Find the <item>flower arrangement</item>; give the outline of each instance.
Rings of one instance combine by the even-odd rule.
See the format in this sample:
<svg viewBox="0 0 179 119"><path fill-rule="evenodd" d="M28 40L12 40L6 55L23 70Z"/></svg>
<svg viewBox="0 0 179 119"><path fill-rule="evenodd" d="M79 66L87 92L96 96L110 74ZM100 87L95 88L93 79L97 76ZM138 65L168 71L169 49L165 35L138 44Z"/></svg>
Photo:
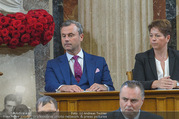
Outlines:
<svg viewBox="0 0 179 119"><path fill-rule="evenodd" d="M35 10L31 10L26 14L19 12L12 14L7 14L5 17L1 12L0 15L0 45L5 44L10 48L15 49L13 48L25 46L24 45L25 43L31 46L35 46L41 43L41 44L45 45L52 39L54 32L55 24L52 16L46 11L42 9L37 9Z"/></svg>

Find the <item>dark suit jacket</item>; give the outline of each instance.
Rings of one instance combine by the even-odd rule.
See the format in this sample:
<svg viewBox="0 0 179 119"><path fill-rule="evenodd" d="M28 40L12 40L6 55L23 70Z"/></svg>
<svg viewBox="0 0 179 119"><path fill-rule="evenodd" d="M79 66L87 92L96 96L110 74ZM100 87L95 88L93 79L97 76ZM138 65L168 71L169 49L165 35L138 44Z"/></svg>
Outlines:
<svg viewBox="0 0 179 119"><path fill-rule="evenodd" d="M64 55L60 56L55 59L51 60L48 61L46 71L45 77L45 81L46 85L45 86L45 90L48 92L55 92L55 88L56 89L61 85L72 85L71 82L70 75L71 71L67 57L65 53ZM87 73L87 77L89 84L89 86L93 85L95 83L102 84L106 84L109 88L111 90L115 90L113 86L113 84L108 67L104 58L102 57L92 55L87 53L83 51L84 55L84 63L86 67ZM97 73L96 71L97 67L99 69Z"/></svg>
<svg viewBox="0 0 179 119"><path fill-rule="evenodd" d="M117 110L112 112L108 112L106 115L102 115L97 118L99 119L125 119L121 111L120 112L120 108ZM139 119L162 119L164 118L160 116L155 114L143 111L141 111L139 117Z"/></svg>
<svg viewBox="0 0 179 119"><path fill-rule="evenodd" d="M140 81L144 86L144 87L146 90L151 89L151 86L154 80L158 80L157 72L156 67L155 59L154 54L154 50L152 49L149 50L143 53L136 54L135 60L136 59L135 65L133 71L133 79L136 80ZM170 48L168 48L169 62L169 73L171 77L169 77L173 80L179 80L179 52Z"/></svg>

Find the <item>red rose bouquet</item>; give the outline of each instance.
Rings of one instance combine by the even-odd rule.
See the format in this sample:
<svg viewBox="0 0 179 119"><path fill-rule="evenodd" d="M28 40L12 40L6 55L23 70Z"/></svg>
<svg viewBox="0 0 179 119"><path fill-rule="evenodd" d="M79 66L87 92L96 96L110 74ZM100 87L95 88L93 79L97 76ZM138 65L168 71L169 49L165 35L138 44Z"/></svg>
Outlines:
<svg viewBox="0 0 179 119"><path fill-rule="evenodd" d="M55 24L52 16L46 11L42 9L39 9L35 10L31 10L26 14L20 13L20 12L13 14L7 14L5 17L1 12L0 15L0 45L3 44L7 44L8 47L12 48L21 47L26 43L31 46L35 46L41 43L41 44L45 45L52 39L54 32Z"/></svg>

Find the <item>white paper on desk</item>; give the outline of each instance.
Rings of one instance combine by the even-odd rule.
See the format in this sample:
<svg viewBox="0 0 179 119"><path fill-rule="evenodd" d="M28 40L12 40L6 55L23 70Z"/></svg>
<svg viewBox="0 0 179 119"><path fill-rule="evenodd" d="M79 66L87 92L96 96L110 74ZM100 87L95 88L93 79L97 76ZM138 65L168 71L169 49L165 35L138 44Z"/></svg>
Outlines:
<svg viewBox="0 0 179 119"><path fill-rule="evenodd" d="M85 92L92 92L90 91L82 91Z"/></svg>
<svg viewBox="0 0 179 119"><path fill-rule="evenodd" d="M167 89L158 88L158 89L155 90L179 90L179 89Z"/></svg>

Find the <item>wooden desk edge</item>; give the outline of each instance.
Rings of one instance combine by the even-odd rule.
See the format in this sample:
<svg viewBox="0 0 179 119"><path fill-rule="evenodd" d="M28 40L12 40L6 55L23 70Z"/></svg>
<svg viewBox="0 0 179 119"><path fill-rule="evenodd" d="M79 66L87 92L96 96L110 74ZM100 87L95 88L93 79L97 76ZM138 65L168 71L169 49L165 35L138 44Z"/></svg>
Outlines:
<svg viewBox="0 0 179 119"><path fill-rule="evenodd" d="M85 95L91 96L89 95L93 96L95 95L99 96L103 95L103 96L107 95L106 96L114 95L112 96L117 95L119 95L120 91L103 91L101 92L80 92L76 93L78 92L73 93L67 92L41 92L40 94L44 95L55 96L59 95L62 96L67 96L65 95L72 96L87 96ZM179 90L177 88L176 90L174 89L172 90L145 90L145 94L152 94L150 93L155 94L153 93L158 94L170 94L168 93L173 94L179 94Z"/></svg>

